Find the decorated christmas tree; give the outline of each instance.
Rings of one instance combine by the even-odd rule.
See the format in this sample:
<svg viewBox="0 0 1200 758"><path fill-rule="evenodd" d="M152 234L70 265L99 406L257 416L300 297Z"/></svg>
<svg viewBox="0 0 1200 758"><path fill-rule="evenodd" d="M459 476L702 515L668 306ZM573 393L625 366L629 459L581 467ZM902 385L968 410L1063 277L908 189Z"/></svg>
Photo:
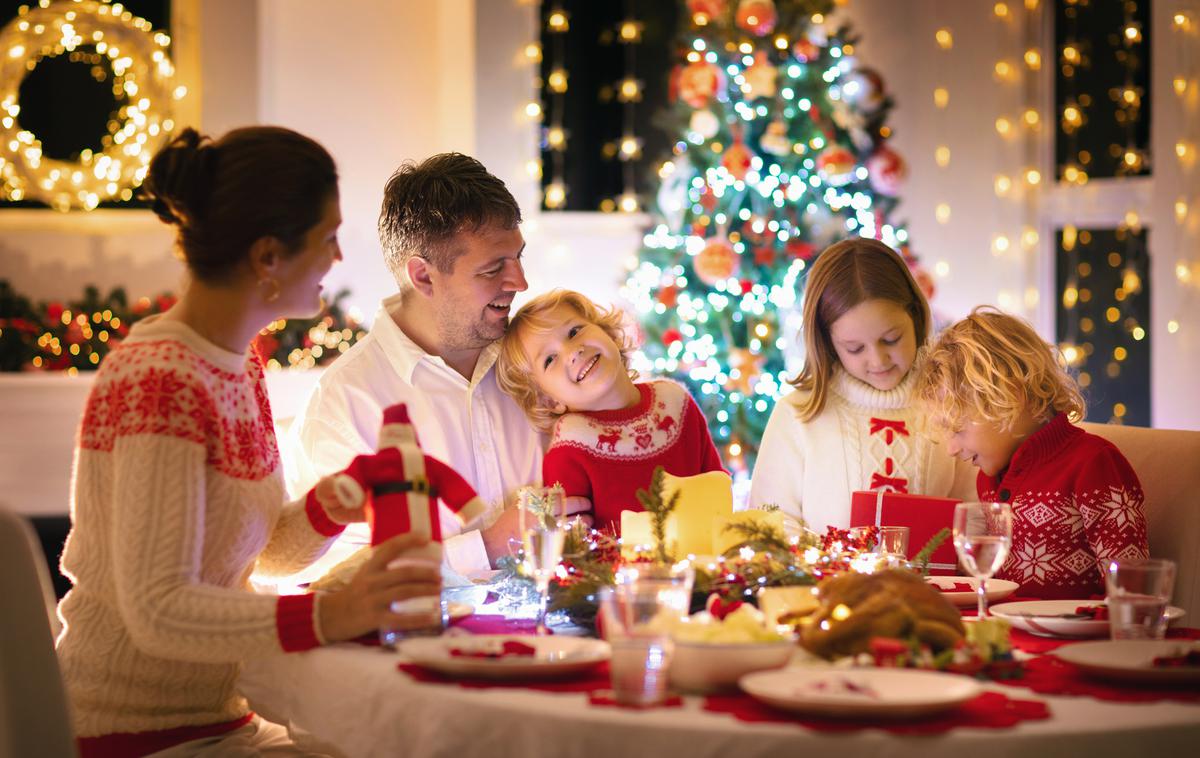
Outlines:
<svg viewBox="0 0 1200 758"><path fill-rule="evenodd" d="M875 237L898 249L906 244L908 234L891 220L905 164L887 144L890 102L879 74L857 63L852 30L830 17L836 3L826 0L687 0L679 42L679 61L671 73L670 104L662 125L675 135L674 158L661 166L656 218L622 293L636 308L645 338L635 366L643 372L676 377L687 385L699 402L727 466L737 474L749 474L771 409L799 367L800 302L808 268L821 248L848 235Z"/></svg>

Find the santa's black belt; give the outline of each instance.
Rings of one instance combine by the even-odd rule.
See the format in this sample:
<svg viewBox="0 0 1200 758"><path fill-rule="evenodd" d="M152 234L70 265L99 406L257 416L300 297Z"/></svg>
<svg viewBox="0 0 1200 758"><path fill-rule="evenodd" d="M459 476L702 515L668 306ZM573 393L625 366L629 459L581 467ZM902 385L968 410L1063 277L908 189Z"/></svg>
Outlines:
<svg viewBox="0 0 1200 758"><path fill-rule="evenodd" d="M431 488L427 480L410 480L376 485L371 488L374 495L404 494L411 492L428 495L432 497L436 497L436 491Z"/></svg>

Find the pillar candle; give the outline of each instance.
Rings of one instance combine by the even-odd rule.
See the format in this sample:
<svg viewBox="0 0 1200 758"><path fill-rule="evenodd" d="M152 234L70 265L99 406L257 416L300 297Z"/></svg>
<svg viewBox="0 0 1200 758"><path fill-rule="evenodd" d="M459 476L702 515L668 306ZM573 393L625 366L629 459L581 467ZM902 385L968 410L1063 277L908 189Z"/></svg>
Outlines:
<svg viewBox="0 0 1200 758"><path fill-rule="evenodd" d="M713 528L719 518L729 516L732 512L732 481L729 475L723 471L715 471L688 477L678 477L667 474L664 478L663 497L666 502L677 492L681 493L676 507L668 521L668 529L672 523L677 537L676 554L679 559L690 554L698 556L709 556L714 554Z"/></svg>

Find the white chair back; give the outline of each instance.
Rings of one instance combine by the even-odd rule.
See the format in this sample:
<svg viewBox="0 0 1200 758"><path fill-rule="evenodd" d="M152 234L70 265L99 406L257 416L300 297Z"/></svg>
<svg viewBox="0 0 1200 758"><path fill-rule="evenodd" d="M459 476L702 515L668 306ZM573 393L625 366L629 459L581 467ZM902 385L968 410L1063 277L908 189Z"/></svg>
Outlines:
<svg viewBox="0 0 1200 758"><path fill-rule="evenodd" d="M1173 602L1187 611L1184 623L1190 626L1200 625L1200 432L1092 423L1082 423L1081 427L1112 442L1130 462L1143 487L1151 557L1172 559L1178 565Z"/></svg>
<svg viewBox="0 0 1200 758"><path fill-rule="evenodd" d="M28 523L22 518L0 505L0 596L3 600L4 612L0 618L0 758L28 756L67 757L76 755L65 692L55 652L51 620L54 616L54 597L42 552Z"/></svg>

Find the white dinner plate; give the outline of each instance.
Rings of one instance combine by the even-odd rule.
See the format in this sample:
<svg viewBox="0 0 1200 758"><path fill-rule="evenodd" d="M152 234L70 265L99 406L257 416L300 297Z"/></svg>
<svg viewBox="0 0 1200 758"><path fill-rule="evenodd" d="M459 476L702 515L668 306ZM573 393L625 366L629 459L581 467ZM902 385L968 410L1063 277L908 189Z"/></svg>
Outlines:
<svg viewBox="0 0 1200 758"><path fill-rule="evenodd" d="M1004 603L989 608L989 613L1007 620L1014 627L1040 636L1053 637L1093 637L1108 636L1110 622L1106 619L1098 620L1087 618L1061 618L1065 615L1072 615L1079 606L1105 605L1105 601L1089 600L1041 600ZM1185 613L1182 608L1168 606L1165 613L1169 622L1182 617Z"/></svg>
<svg viewBox="0 0 1200 758"><path fill-rule="evenodd" d="M404 640L399 643L398 651L416 665L450 675L503 679L508 678L557 677L583 670L611 657L608 643L592 639L562 636L502 635L458 635ZM499 652L504 642L509 640L521 642L537 649L533 656L507 656L496 658L483 658L452 655L453 650L476 652Z"/></svg>
<svg viewBox="0 0 1200 758"><path fill-rule="evenodd" d="M899 669L871 668L818 668L790 667L747 674L739 680L740 687L754 698L781 709L825 716L844 717L869 716L903 718L927 715L950 709L977 696L983 688L970 677L939 672Z"/></svg>
<svg viewBox="0 0 1200 758"><path fill-rule="evenodd" d="M1197 643L1189 640L1112 640L1071 643L1056 649L1051 654L1077 666L1089 674L1116 680L1152 683L1175 683L1200 682L1200 667L1161 668L1153 666L1153 658L1181 654Z"/></svg>
<svg viewBox="0 0 1200 758"><path fill-rule="evenodd" d="M958 607L975 607L977 603L977 588L980 581L974 577L950 576L927 576L926 581L942 589L942 594L949 602ZM1019 588L1019 584L1011 581L998 579L988 579L986 583L987 599L989 604L1007 597L1011 595ZM969 584L972 588L968 591L953 591L954 584Z"/></svg>

